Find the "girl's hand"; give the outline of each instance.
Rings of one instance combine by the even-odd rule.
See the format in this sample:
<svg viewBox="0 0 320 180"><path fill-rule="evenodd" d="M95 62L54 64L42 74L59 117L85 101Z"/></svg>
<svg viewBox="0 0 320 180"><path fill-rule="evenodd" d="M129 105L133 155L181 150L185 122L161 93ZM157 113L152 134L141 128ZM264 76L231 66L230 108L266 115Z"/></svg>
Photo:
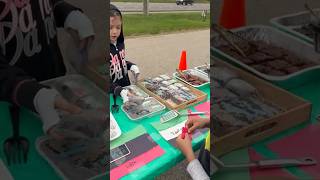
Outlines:
<svg viewBox="0 0 320 180"><path fill-rule="evenodd" d="M176 139L176 142L178 147L185 156L188 161L189 162L190 162L195 159L195 157L192 147L192 142L187 132L184 139L183 140L180 134Z"/></svg>
<svg viewBox="0 0 320 180"><path fill-rule="evenodd" d="M132 72L134 76L134 83L137 83L139 79L140 71L137 65L132 65L130 69Z"/></svg>
<svg viewBox="0 0 320 180"><path fill-rule="evenodd" d="M207 118L203 118L190 116L186 123L185 124L188 128L189 133L193 133L194 130L198 129L205 128L205 127L210 125L210 120Z"/></svg>

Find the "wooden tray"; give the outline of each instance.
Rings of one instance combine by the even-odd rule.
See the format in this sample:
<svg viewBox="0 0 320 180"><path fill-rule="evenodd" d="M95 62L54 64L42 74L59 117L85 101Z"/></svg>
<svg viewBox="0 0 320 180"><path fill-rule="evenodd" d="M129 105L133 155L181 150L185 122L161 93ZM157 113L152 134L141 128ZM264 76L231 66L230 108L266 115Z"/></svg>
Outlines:
<svg viewBox="0 0 320 180"><path fill-rule="evenodd" d="M190 101L185 102L178 105L174 105L171 103L165 100L159 96L149 90L142 84L143 80L140 80L137 85L143 90L150 95L150 96L155 98L163 104L170 109L181 110L198 103L206 100L207 98L207 94L181 81L178 82L180 83L187 87L191 90L191 92L197 96L197 98Z"/></svg>
<svg viewBox="0 0 320 180"><path fill-rule="evenodd" d="M279 106L285 111L271 118L262 120L240 129L221 137L214 137L213 144L214 142L214 147L213 151L216 156L220 156L227 153L239 148L244 147L262 140L273 135L295 126L301 123L310 119L310 117L312 106L309 102L303 99L275 86L270 83L256 77L246 72L227 63L220 60L214 59L214 64L224 67L226 67L236 72L240 77L242 79L246 81L258 89L258 91L262 97L270 102ZM213 91L214 94L214 88Z"/></svg>

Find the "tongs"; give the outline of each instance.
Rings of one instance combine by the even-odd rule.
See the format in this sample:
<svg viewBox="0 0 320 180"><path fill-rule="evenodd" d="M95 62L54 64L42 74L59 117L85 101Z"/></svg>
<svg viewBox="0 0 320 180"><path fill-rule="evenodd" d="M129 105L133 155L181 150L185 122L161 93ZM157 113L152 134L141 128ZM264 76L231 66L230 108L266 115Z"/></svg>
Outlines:
<svg viewBox="0 0 320 180"><path fill-rule="evenodd" d="M316 19L318 23L320 23L320 19L318 15L311 9L307 3L304 4L305 7L310 13L314 18L315 16L315 20Z"/></svg>
<svg viewBox="0 0 320 180"><path fill-rule="evenodd" d="M237 45L225 34L230 33L231 33L231 34L236 36L242 39L243 41L243 38L241 36L237 35L231 31L225 29L217 24L213 24L213 29L217 31L225 41L227 41L238 53L244 57L248 57L247 56L244 52L244 51L240 50L242 49Z"/></svg>
<svg viewBox="0 0 320 180"><path fill-rule="evenodd" d="M266 169L277 168L292 167L303 166L307 166L316 165L317 161L314 159L310 157L306 157L294 159L276 159L262 160L239 164L229 164L227 165L225 164L213 155L211 153L210 157L213 162L213 173L216 173L219 169L224 170L232 170L246 168L251 168Z"/></svg>

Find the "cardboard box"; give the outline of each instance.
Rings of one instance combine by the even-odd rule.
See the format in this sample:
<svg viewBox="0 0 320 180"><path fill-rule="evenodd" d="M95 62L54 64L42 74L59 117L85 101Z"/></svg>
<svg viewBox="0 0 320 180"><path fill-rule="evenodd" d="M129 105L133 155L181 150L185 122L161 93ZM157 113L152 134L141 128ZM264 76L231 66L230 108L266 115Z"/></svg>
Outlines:
<svg viewBox="0 0 320 180"><path fill-rule="evenodd" d="M214 137L214 147L213 151L216 156L220 156L227 153L239 148L244 147L262 140L266 138L290 128L310 119L312 105L307 101L273 85L246 72L227 63L220 60L214 59L214 64L226 67L236 72L241 78L257 88L262 97L282 108L285 111L271 118L263 120L257 122L221 137ZM214 95L214 88L213 93Z"/></svg>

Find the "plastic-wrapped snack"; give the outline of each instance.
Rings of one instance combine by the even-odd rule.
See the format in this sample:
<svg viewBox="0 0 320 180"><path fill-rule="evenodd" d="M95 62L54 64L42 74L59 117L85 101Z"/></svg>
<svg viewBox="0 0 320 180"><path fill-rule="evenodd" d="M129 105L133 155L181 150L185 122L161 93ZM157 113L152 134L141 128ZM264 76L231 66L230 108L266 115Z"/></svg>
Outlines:
<svg viewBox="0 0 320 180"><path fill-rule="evenodd" d="M237 78L238 78L238 75L234 72L228 69L229 68L219 67L213 67L213 71L212 69L213 74L213 78L218 81L223 85L224 85L229 81L232 79Z"/></svg>
<svg viewBox="0 0 320 180"><path fill-rule="evenodd" d="M182 87L181 88L186 91L190 91L191 90L187 87L184 86Z"/></svg>
<svg viewBox="0 0 320 180"><path fill-rule="evenodd" d="M171 78L167 75L160 75L161 78L165 80L170 80Z"/></svg>
<svg viewBox="0 0 320 180"><path fill-rule="evenodd" d="M126 89L132 94L135 96L144 97L144 98L148 97L148 93L147 95L145 92L135 85L132 85L124 87Z"/></svg>
<svg viewBox="0 0 320 180"><path fill-rule="evenodd" d="M216 103L221 101L226 100L232 99L237 97L238 96L229 90L225 88L214 88L213 91L213 103Z"/></svg>
<svg viewBox="0 0 320 180"><path fill-rule="evenodd" d="M172 85L168 86L168 88L174 90L178 90L178 87L174 86L175 85Z"/></svg>
<svg viewBox="0 0 320 180"><path fill-rule="evenodd" d="M166 82L170 83L168 84L171 85L177 82L175 79L172 79Z"/></svg>
<svg viewBox="0 0 320 180"><path fill-rule="evenodd" d="M159 87L155 85L147 82L144 83L144 84L147 89L153 92L157 90L158 88Z"/></svg>
<svg viewBox="0 0 320 180"><path fill-rule="evenodd" d="M180 104L185 101L187 101L178 95L174 95L171 99L174 103L179 104Z"/></svg>
<svg viewBox="0 0 320 180"><path fill-rule="evenodd" d="M226 111L222 110L219 105L215 104L213 104L211 109L212 111L213 112L209 114L211 115L212 113L213 120L213 124L214 132L217 137L220 137L227 134L231 132L239 129L247 125L247 123L243 123L243 122L238 120Z"/></svg>
<svg viewBox="0 0 320 180"><path fill-rule="evenodd" d="M165 87L162 86L158 89L162 90L167 91L169 90L169 87Z"/></svg>
<svg viewBox="0 0 320 180"><path fill-rule="evenodd" d="M184 87L184 85L180 83L175 83L174 85L178 87Z"/></svg>
<svg viewBox="0 0 320 180"><path fill-rule="evenodd" d="M232 79L224 86L228 89L234 93L241 97L246 97L254 95L257 95L257 89L250 84L240 79Z"/></svg>
<svg viewBox="0 0 320 180"><path fill-rule="evenodd" d="M135 119L148 114L150 113L150 111L142 105L136 105L138 104L131 102L129 102L127 103L123 106L123 109L128 113L128 115L129 113L131 118Z"/></svg>
<svg viewBox="0 0 320 180"><path fill-rule="evenodd" d="M155 77L157 78L151 79L156 82L160 82L164 80L163 79L159 77Z"/></svg>
<svg viewBox="0 0 320 180"><path fill-rule="evenodd" d="M83 110L81 113L77 114L66 114L62 116L62 121L54 127L58 131L68 132L72 132L74 134L69 134L69 135L74 137L75 133L78 133L80 139L81 138L88 139L92 138L96 138L102 136L104 132L107 128L106 112L102 111L104 110L99 110L96 109L92 110ZM68 136L68 133L64 135Z"/></svg>
<svg viewBox="0 0 320 180"><path fill-rule="evenodd" d="M277 114L282 111L282 109L274 104L271 104L260 99L259 99L252 97L248 97L250 98L246 98L246 102L247 100L251 105L251 109L252 109L256 111L260 112L261 115L263 111L263 114L266 118L271 117Z"/></svg>
<svg viewBox="0 0 320 180"><path fill-rule="evenodd" d="M162 81L161 83L166 86L169 86L171 84L167 81Z"/></svg>

